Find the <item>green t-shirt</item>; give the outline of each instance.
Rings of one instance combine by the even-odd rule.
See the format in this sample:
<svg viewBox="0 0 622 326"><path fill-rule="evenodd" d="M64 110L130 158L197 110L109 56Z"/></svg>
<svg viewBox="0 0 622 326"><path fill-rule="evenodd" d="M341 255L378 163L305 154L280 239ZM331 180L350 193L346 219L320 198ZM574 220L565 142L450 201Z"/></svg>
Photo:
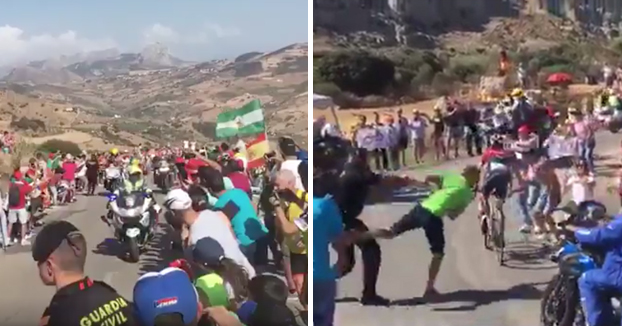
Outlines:
<svg viewBox="0 0 622 326"><path fill-rule="evenodd" d="M425 208L437 217L443 217L449 212L462 212L470 203L474 197L473 192L466 179L460 174L451 173L441 176L442 180L440 189L435 191L426 199L422 201L421 206Z"/></svg>

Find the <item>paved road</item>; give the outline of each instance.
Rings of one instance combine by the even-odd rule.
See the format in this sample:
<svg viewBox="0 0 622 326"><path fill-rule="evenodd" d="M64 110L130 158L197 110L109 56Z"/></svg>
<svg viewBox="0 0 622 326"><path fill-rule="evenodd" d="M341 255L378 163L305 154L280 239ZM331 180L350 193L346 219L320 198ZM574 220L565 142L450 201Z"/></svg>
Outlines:
<svg viewBox="0 0 622 326"><path fill-rule="evenodd" d="M392 240L381 240L382 256L383 261L378 284L378 293L394 301L391 307L364 307L350 299L360 296L362 272L358 255L355 271L340 281L336 321L336 325L376 326L381 324L399 326L533 326L539 324L539 300L541 291L555 271L555 267L547 261L547 254L535 240L526 239L516 231L520 225L513 203L507 203L509 248L513 252L505 267L499 267L493 253L484 251L476 217L476 205L472 204L458 220L445 223L447 244L445 260L437 283L437 289L445 294L439 302L425 305L417 305L416 300L423 292L427 278L427 266L431 257L423 231L410 232ZM614 170L612 165L620 162L619 151L620 136L607 133L600 133L597 138L597 154L607 158L598 162L597 198L605 203L611 211L620 209L617 198L605 192L606 183ZM385 227L390 225L411 208L411 204L403 203L369 205L365 210L362 217L371 227ZM440 170L457 170L469 163L475 163L478 159L471 158L449 163L433 169ZM409 171L409 176L420 177L434 170L424 171Z"/></svg>
<svg viewBox="0 0 622 326"><path fill-rule="evenodd" d="M167 234L162 227L153 241L153 245L145 254L139 263L133 264L125 262L115 256L119 251L112 239L112 231L100 220L100 216L104 214L106 201L105 197L81 197L77 202L67 207L59 208L51 212L46 220L65 219L75 224L85 235L89 249L87 260L86 273L94 279L103 280L114 287L127 298L131 298L133 286L138 277L145 272L164 268L162 257L170 257L171 252L160 252ZM42 312L49 302L54 292L53 288L45 287L40 281L37 268L30 255L30 248L11 247L6 253L1 254L0 273L0 290L5 295L0 296L0 321L5 323L31 325L36 325Z"/></svg>

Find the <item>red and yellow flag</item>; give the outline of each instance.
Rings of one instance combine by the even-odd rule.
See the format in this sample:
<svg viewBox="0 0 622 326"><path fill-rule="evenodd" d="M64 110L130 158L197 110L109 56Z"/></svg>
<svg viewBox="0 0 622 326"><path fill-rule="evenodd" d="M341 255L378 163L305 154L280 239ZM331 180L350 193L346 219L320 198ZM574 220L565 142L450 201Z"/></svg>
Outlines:
<svg viewBox="0 0 622 326"><path fill-rule="evenodd" d="M247 169L253 169L264 165L264 155L270 151L270 147L265 133L260 133L256 139L246 144L246 149L248 161Z"/></svg>

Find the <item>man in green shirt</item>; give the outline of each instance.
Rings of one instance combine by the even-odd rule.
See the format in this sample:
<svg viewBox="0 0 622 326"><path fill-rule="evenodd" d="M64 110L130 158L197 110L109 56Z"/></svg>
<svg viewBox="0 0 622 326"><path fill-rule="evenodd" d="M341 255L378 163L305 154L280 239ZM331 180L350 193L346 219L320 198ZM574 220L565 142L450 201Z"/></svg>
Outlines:
<svg viewBox="0 0 622 326"><path fill-rule="evenodd" d="M434 286L443 259L445 243L443 217L447 215L452 221L461 215L474 198L474 189L480 179L480 170L474 166L467 166L461 174L451 173L428 176L423 183L412 180L412 184L423 184L428 187L431 183L437 185L438 189L416 206L388 229L374 230L362 235L363 239L368 237L391 239L407 231L422 228L425 232L433 256L429 268L429 278L427 282L424 299L438 294Z"/></svg>

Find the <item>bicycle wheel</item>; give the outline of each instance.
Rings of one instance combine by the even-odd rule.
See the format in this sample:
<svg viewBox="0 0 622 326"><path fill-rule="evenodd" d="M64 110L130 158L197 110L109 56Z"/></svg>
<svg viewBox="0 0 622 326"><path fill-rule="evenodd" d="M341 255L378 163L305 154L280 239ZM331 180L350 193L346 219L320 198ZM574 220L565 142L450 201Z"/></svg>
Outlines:
<svg viewBox="0 0 622 326"><path fill-rule="evenodd" d="M493 248L491 232L491 222L490 222L493 217L491 215L492 211L488 210L486 213L485 217L485 221L484 221L480 223L483 223L483 229L482 231L484 248L487 250L492 250Z"/></svg>
<svg viewBox="0 0 622 326"><path fill-rule="evenodd" d="M493 211L495 211L495 218L496 219L492 220L493 226L493 241L495 250L500 267L504 264L505 242L505 217L503 212L501 208L501 202L497 199L496 199L493 207Z"/></svg>

